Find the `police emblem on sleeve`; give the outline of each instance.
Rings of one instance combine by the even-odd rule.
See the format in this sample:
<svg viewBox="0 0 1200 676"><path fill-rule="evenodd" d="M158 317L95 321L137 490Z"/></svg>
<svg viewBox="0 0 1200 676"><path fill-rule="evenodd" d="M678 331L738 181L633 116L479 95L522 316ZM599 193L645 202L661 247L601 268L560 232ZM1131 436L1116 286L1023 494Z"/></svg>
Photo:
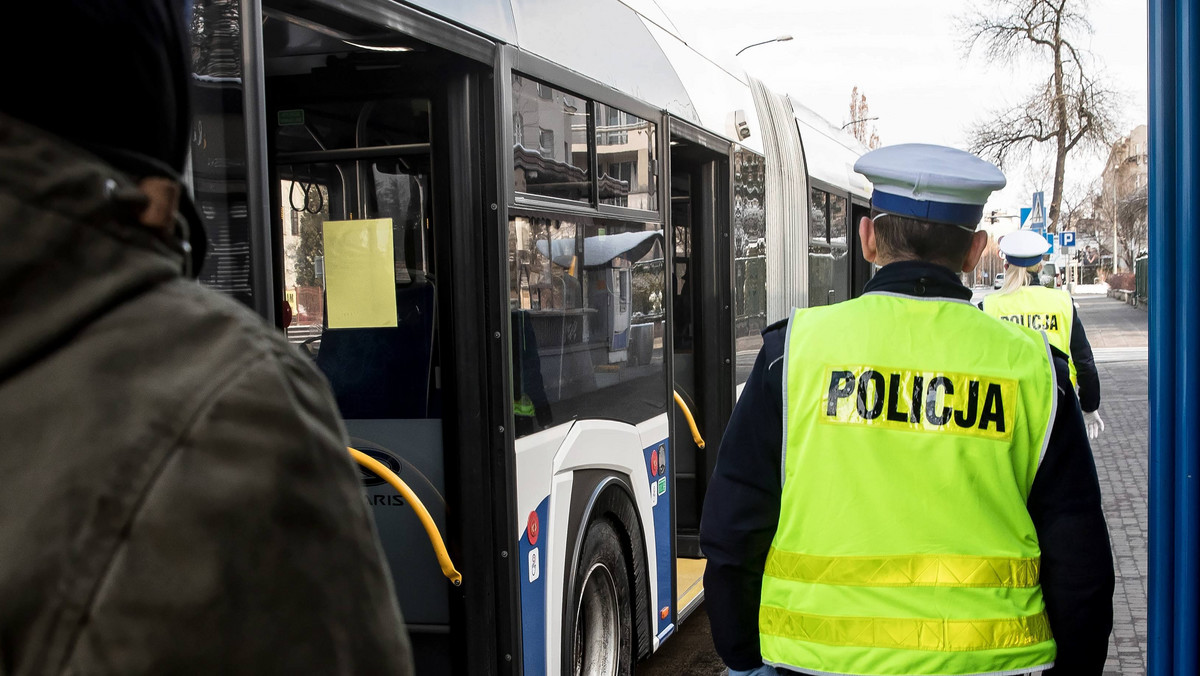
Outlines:
<svg viewBox="0 0 1200 676"><path fill-rule="evenodd" d="M952 434L1007 441L1012 439L1018 383L1014 380L970 374L910 370L860 365L856 366L826 366L825 372L826 391L818 419L825 424L856 425L918 432Z"/></svg>

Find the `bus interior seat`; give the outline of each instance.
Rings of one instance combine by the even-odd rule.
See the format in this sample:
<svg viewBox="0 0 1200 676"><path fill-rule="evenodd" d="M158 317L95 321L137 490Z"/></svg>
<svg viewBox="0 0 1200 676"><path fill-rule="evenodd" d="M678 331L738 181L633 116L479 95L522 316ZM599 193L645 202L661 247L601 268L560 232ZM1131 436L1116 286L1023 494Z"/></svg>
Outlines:
<svg viewBox="0 0 1200 676"><path fill-rule="evenodd" d="M419 281L406 285L397 285L397 326L380 328L337 328L324 330L316 363L328 378L342 416L349 419L416 419L439 416L436 393L431 382L434 376L431 363L434 322L435 289L432 282Z"/></svg>

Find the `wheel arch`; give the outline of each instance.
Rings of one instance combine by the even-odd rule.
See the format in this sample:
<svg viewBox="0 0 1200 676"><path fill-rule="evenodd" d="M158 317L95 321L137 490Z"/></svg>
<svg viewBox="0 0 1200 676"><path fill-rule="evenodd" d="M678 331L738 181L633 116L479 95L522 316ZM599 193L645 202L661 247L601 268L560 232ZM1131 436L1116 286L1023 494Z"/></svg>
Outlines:
<svg viewBox="0 0 1200 676"><path fill-rule="evenodd" d="M561 657L565 670L570 658L570 651L565 648L571 644L574 619L572 611L580 556L589 525L595 520L606 519L615 527L625 550L626 567L631 586L634 650L633 658L635 662L649 656L653 645L653 609L650 596L649 573L644 531L636 506L629 476L598 469L583 469L573 472L567 550L565 559L568 563L563 589L572 591L563 595L562 650Z"/></svg>

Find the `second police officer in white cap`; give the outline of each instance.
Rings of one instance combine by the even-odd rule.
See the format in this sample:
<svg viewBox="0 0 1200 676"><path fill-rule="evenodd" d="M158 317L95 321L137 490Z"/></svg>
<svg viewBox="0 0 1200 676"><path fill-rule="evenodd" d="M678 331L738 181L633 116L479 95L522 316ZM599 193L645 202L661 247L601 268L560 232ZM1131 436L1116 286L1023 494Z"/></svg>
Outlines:
<svg viewBox="0 0 1200 676"><path fill-rule="evenodd" d="M872 150L854 166L874 183L873 216L858 224L864 258L881 266L859 299L803 310L765 329L763 346L726 430L705 499L700 542L708 560L705 576L706 602L715 647L734 676L782 674L1016 674L1056 668L1060 674L1101 674L1112 622L1113 566L1095 467L1078 404L1064 356L1053 351L1042 334L988 316L974 307L958 273L973 269L986 246L987 234L975 231L988 195L1006 182L994 165L952 148L915 144Z"/></svg>
<svg viewBox="0 0 1200 676"><path fill-rule="evenodd" d="M986 296L980 306L987 314L1045 332L1052 346L1069 355L1071 382L1078 387L1078 395L1090 439L1096 439L1105 426L1098 412L1100 401L1100 383L1090 344L1069 293L1063 290L1044 287L1037 283L1037 276L1042 266L1042 256L1051 248L1044 237L1029 230L1019 230L1001 237L997 245L1006 260L1006 278L999 292Z"/></svg>

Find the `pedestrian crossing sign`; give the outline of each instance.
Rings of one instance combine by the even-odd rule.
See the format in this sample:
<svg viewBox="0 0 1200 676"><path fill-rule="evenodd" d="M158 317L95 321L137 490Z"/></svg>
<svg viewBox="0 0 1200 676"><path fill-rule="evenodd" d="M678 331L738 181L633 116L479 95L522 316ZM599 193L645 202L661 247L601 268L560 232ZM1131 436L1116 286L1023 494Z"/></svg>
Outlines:
<svg viewBox="0 0 1200 676"><path fill-rule="evenodd" d="M1041 191L1033 193L1032 204L1028 220L1028 227L1037 232L1045 232L1045 224L1044 193Z"/></svg>

